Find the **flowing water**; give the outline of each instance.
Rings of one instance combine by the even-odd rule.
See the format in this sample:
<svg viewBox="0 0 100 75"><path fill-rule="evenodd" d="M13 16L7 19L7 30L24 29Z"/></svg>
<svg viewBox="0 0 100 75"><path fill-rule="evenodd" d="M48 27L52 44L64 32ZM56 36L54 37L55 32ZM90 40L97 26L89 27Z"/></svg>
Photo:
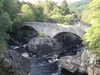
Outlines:
<svg viewBox="0 0 100 75"><path fill-rule="evenodd" d="M71 48L68 50L73 50L71 52L69 51L66 52L61 55L55 55L57 54L49 56L38 57L35 55L34 55L31 57L30 57L28 52L24 51L18 53L21 53L21 55L29 60L30 64L30 71L28 75L81 75L83 74L72 73L66 70L61 68L57 65L59 58L60 57L68 55L73 55L76 53L73 51L77 51L82 53L84 49L84 47L77 47L79 48L75 47L77 48ZM17 46L12 46L10 47L14 50L20 51L21 49ZM25 47L24 45L22 49L26 48ZM83 75L85 75L84 73Z"/></svg>
<svg viewBox="0 0 100 75"><path fill-rule="evenodd" d="M58 60L58 56L57 58L55 54L54 56L47 58L49 57L40 57L42 58L38 57L34 57L34 56L29 58L30 64L31 64L30 67L30 71L29 75L81 75L83 74L73 73L72 73L59 67L57 64L59 59ZM79 48L82 49L83 51L83 48ZM85 75L84 73L83 75ZM70 53L69 52L69 54L70 54ZM68 55L68 54L67 53L67 55Z"/></svg>
<svg viewBox="0 0 100 75"><path fill-rule="evenodd" d="M60 74L56 74L58 73L57 69L58 70L57 62L55 62L49 63L47 58L37 58L31 57L30 60L31 65L29 66L31 67L29 75L58 75Z"/></svg>

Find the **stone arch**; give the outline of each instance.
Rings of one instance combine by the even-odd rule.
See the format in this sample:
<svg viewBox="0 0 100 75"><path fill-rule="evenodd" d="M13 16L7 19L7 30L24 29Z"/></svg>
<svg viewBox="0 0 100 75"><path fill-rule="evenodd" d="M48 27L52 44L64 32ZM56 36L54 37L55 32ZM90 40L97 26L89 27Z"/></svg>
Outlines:
<svg viewBox="0 0 100 75"><path fill-rule="evenodd" d="M49 23L35 22L23 22L20 28L26 26L28 26L36 30L36 32L37 30L40 35L42 33L46 36L50 36L52 38L57 34L60 32L70 32L75 34L81 37L82 38L84 34L85 31L81 28L76 26L66 25L57 24L53 23Z"/></svg>
<svg viewBox="0 0 100 75"><path fill-rule="evenodd" d="M23 44L24 43L30 42L28 41L33 38L38 36L39 34L39 32L35 29L29 26L22 26L19 30L19 32L18 32L23 39L22 40Z"/></svg>
<svg viewBox="0 0 100 75"><path fill-rule="evenodd" d="M78 44L82 44L82 40L81 37L80 37L77 35L73 33L69 32L60 32L53 37L53 38L57 39L58 42L62 43L63 48L75 46Z"/></svg>

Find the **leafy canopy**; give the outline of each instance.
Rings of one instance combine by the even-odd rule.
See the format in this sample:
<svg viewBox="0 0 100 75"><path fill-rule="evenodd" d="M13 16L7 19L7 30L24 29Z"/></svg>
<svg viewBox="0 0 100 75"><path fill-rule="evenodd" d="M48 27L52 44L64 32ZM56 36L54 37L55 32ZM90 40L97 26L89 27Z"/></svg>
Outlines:
<svg viewBox="0 0 100 75"><path fill-rule="evenodd" d="M12 26L11 25L13 20L14 20L18 13L20 8L19 9L19 5L16 3L20 1L16 0L0 0L0 54L6 50L6 46L7 46L6 42L9 38L9 34L8 36L7 31L11 29Z"/></svg>
<svg viewBox="0 0 100 75"><path fill-rule="evenodd" d="M23 6L22 4L20 16L22 20L22 21L27 22L31 21L35 21L35 16L30 6L26 4L24 4Z"/></svg>
<svg viewBox="0 0 100 75"><path fill-rule="evenodd" d="M64 16L70 13L69 10L68 5L66 1L67 0L63 0L61 6L60 7L63 12L62 15L64 15Z"/></svg>
<svg viewBox="0 0 100 75"><path fill-rule="evenodd" d="M92 50L94 54L95 52L96 55L100 55L100 0L93 0L90 4L88 10L89 8L90 13L91 11L92 13L93 14L89 15L88 20L90 20L90 22L92 25L87 31L86 35L85 33L85 38L86 42L88 42L89 43L88 48Z"/></svg>

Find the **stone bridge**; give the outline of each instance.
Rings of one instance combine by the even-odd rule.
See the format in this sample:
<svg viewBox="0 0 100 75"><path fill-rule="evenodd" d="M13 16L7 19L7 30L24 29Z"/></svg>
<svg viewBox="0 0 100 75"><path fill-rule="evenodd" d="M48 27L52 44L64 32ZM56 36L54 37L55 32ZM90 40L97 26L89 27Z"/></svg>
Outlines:
<svg viewBox="0 0 100 75"><path fill-rule="evenodd" d="M83 28L75 26L67 25L58 24L54 23L49 23L35 22L26 22L22 23L22 24L20 28L27 27L25 28L29 27L35 30L40 34L42 33L46 36L48 36L52 37L52 38L61 33L63 33L67 32L72 33L80 37L81 39L85 33L85 30Z"/></svg>

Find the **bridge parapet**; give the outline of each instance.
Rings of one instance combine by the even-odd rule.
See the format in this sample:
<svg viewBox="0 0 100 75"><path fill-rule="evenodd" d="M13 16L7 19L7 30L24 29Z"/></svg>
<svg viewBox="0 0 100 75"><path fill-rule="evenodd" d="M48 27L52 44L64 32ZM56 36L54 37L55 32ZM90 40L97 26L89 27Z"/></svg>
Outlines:
<svg viewBox="0 0 100 75"><path fill-rule="evenodd" d="M72 33L82 38L85 33L85 30L83 28L75 26L69 25L65 25L53 23L49 23L35 22L26 22L22 23L22 24L20 28L27 26L32 28L36 30L37 32L41 34L42 32L45 36L49 36L53 38L54 36L58 34L63 32L67 32Z"/></svg>

